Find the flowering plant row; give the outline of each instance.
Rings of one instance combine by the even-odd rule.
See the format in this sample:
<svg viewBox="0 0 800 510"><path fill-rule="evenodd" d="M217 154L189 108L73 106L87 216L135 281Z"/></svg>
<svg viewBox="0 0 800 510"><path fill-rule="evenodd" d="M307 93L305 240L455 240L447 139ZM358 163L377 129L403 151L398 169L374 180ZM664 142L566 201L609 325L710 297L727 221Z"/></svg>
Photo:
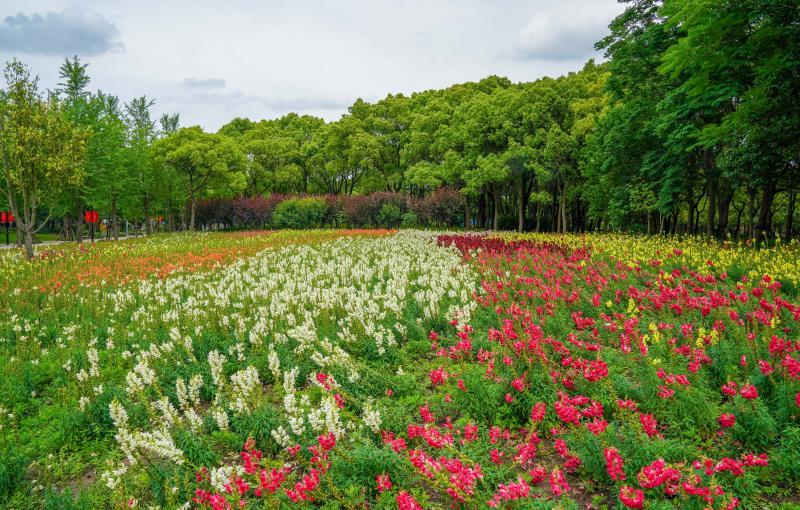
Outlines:
<svg viewBox="0 0 800 510"><path fill-rule="evenodd" d="M35 318L20 316L5 328L0 431L5 443L22 447L0 452L6 465L27 466L16 479L0 473L0 498L26 509L26 494L53 502L54 507L237 508L323 507L330 508L721 508L778 506L793 499L800 480L796 453L800 448L800 312L790 285L774 275L754 273L778 256L753 254L753 266L746 266L744 247L716 247L699 243L632 238L629 253L617 237L443 235L405 231L396 235L299 236L271 248L201 271L176 271L162 277L48 294ZM20 487L9 496L2 492L6 478ZM87 471L97 471L97 481L81 482ZM65 321L65 309L84 313ZM43 413L58 417L57 424L46 423Z"/></svg>

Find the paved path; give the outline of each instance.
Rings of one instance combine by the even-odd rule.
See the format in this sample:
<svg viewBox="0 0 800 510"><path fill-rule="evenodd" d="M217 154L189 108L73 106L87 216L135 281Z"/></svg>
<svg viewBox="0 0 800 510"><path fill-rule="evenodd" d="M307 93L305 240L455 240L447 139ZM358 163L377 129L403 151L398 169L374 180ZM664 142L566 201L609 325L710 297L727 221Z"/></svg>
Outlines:
<svg viewBox="0 0 800 510"><path fill-rule="evenodd" d="M45 241L35 244L33 248L37 249L45 247L53 246L69 242L71 243L75 241L67 241L57 240L55 241ZM0 249L8 249L15 248L15 244L13 242L7 245L4 243L0 245ZM100 239L96 238L94 242L103 242L114 241L114 239ZM141 236L120 236L119 239L120 240L137 237L143 237ZM91 242L88 238L83 241L88 244ZM4 241L1 235L0 237L0 242Z"/></svg>

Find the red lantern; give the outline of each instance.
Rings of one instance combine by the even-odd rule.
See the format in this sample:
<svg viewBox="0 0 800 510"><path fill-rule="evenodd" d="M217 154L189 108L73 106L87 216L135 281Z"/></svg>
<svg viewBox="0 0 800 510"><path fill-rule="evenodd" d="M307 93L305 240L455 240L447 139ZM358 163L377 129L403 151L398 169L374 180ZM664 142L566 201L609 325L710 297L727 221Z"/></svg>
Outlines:
<svg viewBox="0 0 800 510"><path fill-rule="evenodd" d="M87 223L91 223L91 220L90 211L85 211L84 216L84 221Z"/></svg>
<svg viewBox="0 0 800 510"><path fill-rule="evenodd" d="M9 212L7 216L7 219L8 223L12 223L15 221L15 217Z"/></svg>
<svg viewBox="0 0 800 510"><path fill-rule="evenodd" d="M99 215L97 211L92 211L92 221L93 223L97 223L99 218Z"/></svg>
<svg viewBox="0 0 800 510"><path fill-rule="evenodd" d="M4 224L8 222L7 219L7 214L5 211L1 211L3 212L0 212L0 223Z"/></svg>

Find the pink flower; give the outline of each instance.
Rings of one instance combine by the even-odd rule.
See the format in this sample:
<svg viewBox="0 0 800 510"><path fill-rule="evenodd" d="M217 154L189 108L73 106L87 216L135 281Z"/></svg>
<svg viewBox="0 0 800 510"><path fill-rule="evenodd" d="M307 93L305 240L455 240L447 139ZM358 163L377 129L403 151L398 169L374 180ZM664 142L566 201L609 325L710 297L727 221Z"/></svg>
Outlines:
<svg viewBox="0 0 800 510"><path fill-rule="evenodd" d="M639 420L646 434L650 437L656 436L658 433L657 425L657 421L652 414L645 414L643 413L639 415Z"/></svg>
<svg viewBox="0 0 800 510"><path fill-rule="evenodd" d="M430 371L429 376L433 387L440 385L444 383L448 377L447 373L441 366L436 369Z"/></svg>
<svg viewBox="0 0 800 510"><path fill-rule="evenodd" d="M554 468L551 472L549 477L550 489L554 496L560 496L566 492L570 492L571 488L567 482L562 471L558 468Z"/></svg>
<svg viewBox="0 0 800 510"><path fill-rule="evenodd" d="M388 474L381 474L376 477L377 490L380 494L392 488L392 483L390 479Z"/></svg>
<svg viewBox="0 0 800 510"><path fill-rule="evenodd" d="M738 391L738 384L734 381L730 381L722 386L722 391L725 395L730 396L735 396Z"/></svg>
<svg viewBox="0 0 800 510"><path fill-rule="evenodd" d="M741 387L740 393L743 398L748 399L754 399L758 398L758 393L756 387L750 384L747 384Z"/></svg>
<svg viewBox="0 0 800 510"><path fill-rule="evenodd" d="M490 452L490 456L491 460L494 464L498 465L502 463L502 458L504 455L502 451L501 453L498 449L494 449Z"/></svg>
<svg viewBox="0 0 800 510"><path fill-rule="evenodd" d="M420 407L419 410L421 417L425 423L432 423L436 420L433 415L430 411L429 407L426 403L426 405Z"/></svg>
<svg viewBox="0 0 800 510"><path fill-rule="evenodd" d="M735 415L731 413L724 413L718 417L718 421L721 427L726 428L733 426L735 423Z"/></svg>
<svg viewBox="0 0 800 510"><path fill-rule="evenodd" d="M546 403L542 402L538 402L531 408L531 421L535 423L541 422L543 420L546 413Z"/></svg>
<svg viewBox="0 0 800 510"><path fill-rule="evenodd" d="M336 438L333 433L329 432L329 433L318 436L318 442L323 451L328 451L335 447L336 443Z"/></svg>
<svg viewBox="0 0 800 510"><path fill-rule="evenodd" d="M619 495L620 502L628 508L637 509L642 508L644 500L644 494L642 490L632 488L631 486L625 485L620 488Z"/></svg>
<svg viewBox="0 0 800 510"><path fill-rule="evenodd" d="M606 461L606 470L610 477L615 481L623 481L626 479L626 475L623 469L623 460L618 450L612 447L609 447L604 450L604 454Z"/></svg>
<svg viewBox="0 0 800 510"><path fill-rule="evenodd" d="M406 491L402 491L396 495L396 502L398 506L398 510L422 510L423 507Z"/></svg>

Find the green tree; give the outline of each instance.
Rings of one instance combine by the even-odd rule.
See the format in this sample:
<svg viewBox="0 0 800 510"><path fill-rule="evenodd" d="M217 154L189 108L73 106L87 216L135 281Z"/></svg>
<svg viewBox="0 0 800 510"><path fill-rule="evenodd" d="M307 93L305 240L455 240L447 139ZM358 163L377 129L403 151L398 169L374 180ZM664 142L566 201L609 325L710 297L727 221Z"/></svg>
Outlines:
<svg viewBox="0 0 800 510"><path fill-rule="evenodd" d="M133 210L139 207L142 212L145 232L148 236L151 232L151 224L150 217L152 202L160 187L157 171L150 155L150 148L157 135L156 125L151 116L151 109L155 101L144 96L140 96L126 103L124 109L127 128L128 163L133 184L132 188L133 192L130 197L133 201L130 205Z"/></svg>
<svg viewBox="0 0 800 510"><path fill-rule="evenodd" d="M104 209L109 212L111 233L117 240L119 236L119 205L122 198L128 190L132 183L130 168L127 164L126 129L118 98L98 92L87 102L87 122L91 133L87 146L85 165L86 175L83 187L86 203L96 209Z"/></svg>
<svg viewBox="0 0 800 510"><path fill-rule="evenodd" d="M179 129L176 133L156 141L153 145L155 161L174 169L188 198L189 218L189 229L194 231L197 200L205 196L232 194L240 192L245 188L245 174L246 158L234 140L224 135L206 133L198 126Z"/></svg>
<svg viewBox="0 0 800 510"><path fill-rule="evenodd" d="M79 184L83 178L82 164L86 146L86 133L72 125L55 98L44 99L38 89L38 79L31 76L30 71L20 62L15 60L5 65L4 74L7 87L0 105L0 151L2 151L3 193L15 217L18 229L24 238L25 252L29 260L33 257L33 236L49 219L50 213L40 223L39 210L42 205L48 203L60 190Z"/></svg>

